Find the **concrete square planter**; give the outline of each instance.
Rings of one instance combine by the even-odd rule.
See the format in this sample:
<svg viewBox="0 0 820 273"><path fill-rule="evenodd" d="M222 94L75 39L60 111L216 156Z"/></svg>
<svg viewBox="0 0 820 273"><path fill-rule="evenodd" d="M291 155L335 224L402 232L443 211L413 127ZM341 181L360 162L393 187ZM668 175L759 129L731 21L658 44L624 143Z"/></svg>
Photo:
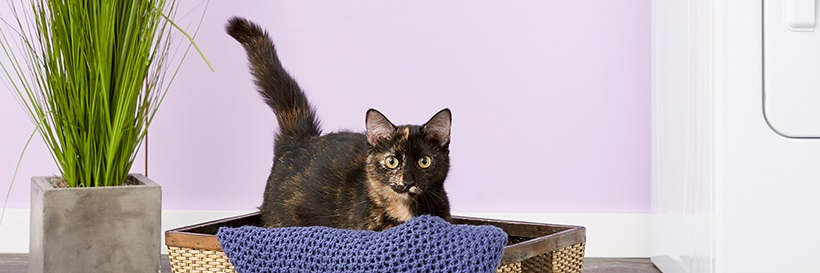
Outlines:
<svg viewBox="0 0 820 273"><path fill-rule="evenodd" d="M31 223L29 265L29 273L54 272L158 272L160 265L161 203L161 190L160 186L141 174L130 174L140 185L88 188L55 188L51 183L52 177L33 177L31 196Z"/></svg>

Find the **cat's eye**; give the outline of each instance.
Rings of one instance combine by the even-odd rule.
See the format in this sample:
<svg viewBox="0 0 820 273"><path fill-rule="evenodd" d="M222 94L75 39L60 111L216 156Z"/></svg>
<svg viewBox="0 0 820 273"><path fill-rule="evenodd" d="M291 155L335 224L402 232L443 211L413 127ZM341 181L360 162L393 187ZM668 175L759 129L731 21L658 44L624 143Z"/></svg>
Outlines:
<svg viewBox="0 0 820 273"><path fill-rule="evenodd" d="M418 161L419 166L422 168L428 168L432 163L432 158L429 156L422 156Z"/></svg>
<svg viewBox="0 0 820 273"><path fill-rule="evenodd" d="M386 167L392 169L393 169L397 168L399 164L399 160L394 156L389 156L385 158L384 162Z"/></svg>

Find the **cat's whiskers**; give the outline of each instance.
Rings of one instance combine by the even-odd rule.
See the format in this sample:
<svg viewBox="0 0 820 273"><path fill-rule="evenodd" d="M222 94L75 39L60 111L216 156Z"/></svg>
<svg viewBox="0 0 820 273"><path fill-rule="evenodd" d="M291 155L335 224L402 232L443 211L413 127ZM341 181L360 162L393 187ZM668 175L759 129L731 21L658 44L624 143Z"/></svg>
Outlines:
<svg viewBox="0 0 820 273"><path fill-rule="evenodd" d="M423 203L427 204L431 203L435 204L436 203L438 199L442 198L442 195L434 191L430 191L432 192L427 192L427 194L421 195L420 194L421 198L419 198L419 203Z"/></svg>

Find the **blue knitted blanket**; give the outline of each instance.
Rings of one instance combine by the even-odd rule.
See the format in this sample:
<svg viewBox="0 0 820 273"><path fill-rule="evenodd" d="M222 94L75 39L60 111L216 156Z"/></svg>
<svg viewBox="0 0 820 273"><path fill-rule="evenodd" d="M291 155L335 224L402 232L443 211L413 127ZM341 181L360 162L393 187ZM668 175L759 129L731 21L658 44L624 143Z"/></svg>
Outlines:
<svg viewBox="0 0 820 273"><path fill-rule="evenodd" d="M221 246L238 273L267 272L450 272L488 273L496 272L507 240L506 232L496 227L486 226L454 225L434 216L418 216L403 224L381 232L361 230L346 230L323 227L304 227L266 228L247 226L236 228L221 227L216 235Z"/></svg>

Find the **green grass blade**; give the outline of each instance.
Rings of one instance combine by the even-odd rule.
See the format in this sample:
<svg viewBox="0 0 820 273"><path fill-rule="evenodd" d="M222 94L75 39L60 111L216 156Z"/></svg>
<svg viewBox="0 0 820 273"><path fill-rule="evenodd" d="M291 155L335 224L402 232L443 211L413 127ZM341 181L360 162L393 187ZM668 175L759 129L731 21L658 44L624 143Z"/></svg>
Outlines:
<svg viewBox="0 0 820 273"><path fill-rule="evenodd" d="M173 21L177 5L175 0L66 1L54 0L30 0L27 11L8 2L16 16L14 21L8 22L0 18L8 28L17 27L10 32L0 29L0 51L9 57L9 61L1 63L2 73L10 84L18 101L34 123L67 184L72 187L104 186L117 185L125 180L152 120L165 97L190 47L194 47L213 72L213 68L191 36ZM170 34L173 30L182 33L190 44L170 78L166 78L169 66Z"/></svg>
<svg viewBox="0 0 820 273"><path fill-rule="evenodd" d="M31 141L34 137L38 130L39 129L35 128L30 135L27 140L21 152L15 167L12 178L3 203L2 212L0 212L0 225L1 227L7 206L8 200L10 199L10 195L13 188L14 182L15 180L24 155Z"/></svg>

